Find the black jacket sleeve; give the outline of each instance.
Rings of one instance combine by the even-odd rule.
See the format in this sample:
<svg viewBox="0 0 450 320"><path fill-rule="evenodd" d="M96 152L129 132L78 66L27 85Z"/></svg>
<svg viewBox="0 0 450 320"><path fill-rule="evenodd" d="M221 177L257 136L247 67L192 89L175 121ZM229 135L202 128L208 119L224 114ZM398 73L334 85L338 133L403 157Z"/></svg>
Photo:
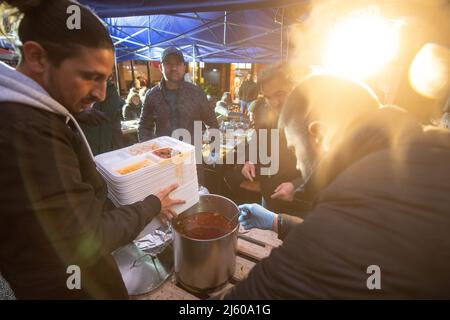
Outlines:
<svg viewBox="0 0 450 320"><path fill-rule="evenodd" d="M215 128L217 129L219 128L217 120L214 109L210 107L210 106L205 94L201 92L200 104L202 121L211 128Z"/></svg>
<svg viewBox="0 0 450 320"><path fill-rule="evenodd" d="M283 240L292 229L299 224L303 222L303 219L299 217L291 215L281 213L281 219L279 220L278 229L278 239Z"/></svg>
<svg viewBox="0 0 450 320"><path fill-rule="evenodd" d="M124 147L123 137L122 133L121 124L121 116L122 118L121 109L121 105L117 105L115 109L114 116L112 120L112 138L113 146L115 149L119 149L123 147Z"/></svg>
<svg viewBox="0 0 450 320"><path fill-rule="evenodd" d="M322 221L312 219L317 212L312 212L308 219L301 223L294 226L285 239L280 247L273 249L269 257L256 264L245 280L239 283L229 291L220 297L224 299L241 300L266 299L324 299L332 297L329 287L334 287L336 291L342 290L342 285L339 281L354 272L357 276L358 272L348 266L345 256L340 256L339 248L349 243L336 245L338 233L323 233L326 228L321 228ZM365 285L365 279L361 278L361 287ZM330 228L338 227L330 221ZM358 276L364 277L362 270ZM326 210L326 207L322 207L317 210Z"/></svg>
<svg viewBox="0 0 450 320"><path fill-rule="evenodd" d="M108 204L105 185L98 173L84 145L77 136L58 119L45 126L35 123L19 123L3 127L0 134L1 162L4 170L0 180L1 184L11 186L1 195L2 203L7 203L4 208L4 216L18 212L22 213L14 217L14 223L26 225L28 230L27 239L32 247L48 243L67 261L72 261L81 265L92 265L101 254L108 254L120 247L131 242L140 232L160 211L160 200L153 195L140 202L134 204L112 209ZM55 135L55 128L66 128L63 134Z"/></svg>
<svg viewBox="0 0 450 320"><path fill-rule="evenodd" d="M138 137L140 142L150 140L156 137L154 132L155 130L155 107L152 102L152 97L151 95L153 91L149 91L145 97L144 103L141 115L139 122L138 131Z"/></svg>

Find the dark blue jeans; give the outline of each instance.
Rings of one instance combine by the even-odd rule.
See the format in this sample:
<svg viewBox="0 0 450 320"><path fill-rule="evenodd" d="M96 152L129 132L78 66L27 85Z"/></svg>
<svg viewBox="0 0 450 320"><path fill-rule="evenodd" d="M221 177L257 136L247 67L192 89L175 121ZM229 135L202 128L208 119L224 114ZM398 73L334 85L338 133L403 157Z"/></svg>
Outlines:
<svg viewBox="0 0 450 320"><path fill-rule="evenodd" d="M249 104L251 103L243 100L240 100L241 110L241 111L244 115L247 109L248 111L248 108Z"/></svg>

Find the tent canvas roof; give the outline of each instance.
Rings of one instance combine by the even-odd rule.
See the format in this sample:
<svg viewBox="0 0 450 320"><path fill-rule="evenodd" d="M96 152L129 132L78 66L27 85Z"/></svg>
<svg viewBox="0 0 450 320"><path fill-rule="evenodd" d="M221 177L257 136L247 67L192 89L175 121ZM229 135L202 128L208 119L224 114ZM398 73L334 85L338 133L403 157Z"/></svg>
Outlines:
<svg viewBox="0 0 450 320"><path fill-rule="evenodd" d="M177 46L184 52L186 61L270 63L282 59L282 46L287 44L284 29L288 24L283 19L284 7L307 2L296 0L252 0L204 1L142 0L122 1L108 0L104 1L84 0L83 3L92 7L104 20L108 25L115 44L118 61L131 60L158 60L163 49L168 46Z"/></svg>
<svg viewBox="0 0 450 320"><path fill-rule="evenodd" d="M229 11L282 7L301 3L306 1L298 0L129 0L125 1L121 0L80 0L80 2L94 9L99 16L103 18L118 17L143 16L143 15L166 14L194 12Z"/></svg>

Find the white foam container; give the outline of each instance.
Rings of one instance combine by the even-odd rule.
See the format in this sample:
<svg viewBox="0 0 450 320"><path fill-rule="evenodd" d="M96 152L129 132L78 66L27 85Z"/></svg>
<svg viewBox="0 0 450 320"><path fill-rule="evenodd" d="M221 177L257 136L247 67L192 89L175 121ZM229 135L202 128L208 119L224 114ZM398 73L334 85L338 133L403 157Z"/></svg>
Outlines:
<svg viewBox="0 0 450 320"><path fill-rule="evenodd" d="M164 159L157 156L150 151L142 154L133 156L129 152L130 147L125 148L113 151L96 156L95 159L96 164L108 175L113 182L121 183L127 181L133 181L137 176L141 176L145 173L150 173L161 170L161 167L168 166L175 166L180 163L186 164L191 166L195 165L195 147L183 142L170 137L162 137L142 143L147 144L155 143L161 146L161 148L170 147L181 152L181 156L176 156L170 159ZM118 173L117 170L125 167L131 164L145 160L146 158L152 162L150 165L124 175Z"/></svg>
<svg viewBox="0 0 450 320"><path fill-rule="evenodd" d="M156 194L163 188L159 187L153 189L149 188L141 191L124 195L118 194L114 192L108 192L109 195L113 196L115 200L117 200L119 204L123 205L127 205L139 201L141 201L151 194ZM176 199L189 200L193 198L199 198L195 196L198 195L198 184L197 180L195 180L188 184L180 186L175 190L171 193L170 198Z"/></svg>
<svg viewBox="0 0 450 320"><path fill-rule="evenodd" d="M154 174L150 175L144 175L132 181L125 183L117 183L111 180L108 176L104 175L107 182L111 187L116 190L127 191L132 191L144 187L153 186L158 187L162 187L162 185L169 183L177 183L180 185L189 183L197 177L196 172L193 168L189 167L185 167L180 170L176 168L170 168Z"/></svg>
<svg viewBox="0 0 450 320"><path fill-rule="evenodd" d="M133 155L129 151L133 146L98 155L95 158L98 172L102 175L106 182L108 187L108 196L116 206L127 205L143 200L149 195L158 193L162 189L176 183L180 186L170 194L171 199L182 199L186 201L185 204L174 206L174 211L178 214L188 209L197 203L199 199L197 173L195 159L195 150L194 146L170 137L160 137L140 144L137 147L147 146L151 144L157 144L162 148L169 147L180 152L180 154L170 159L163 159L154 154L153 150L137 155ZM150 160L151 164L129 173L123 175L118 173L117 170L146 159ZM155 230L162 224L156 217L144 230L138 237L139 238Z"/></svg>

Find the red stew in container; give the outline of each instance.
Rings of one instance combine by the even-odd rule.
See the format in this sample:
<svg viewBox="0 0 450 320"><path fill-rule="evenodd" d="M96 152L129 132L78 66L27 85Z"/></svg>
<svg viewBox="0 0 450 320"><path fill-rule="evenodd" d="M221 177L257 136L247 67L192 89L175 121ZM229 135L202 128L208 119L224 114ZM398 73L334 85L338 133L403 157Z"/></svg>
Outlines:
<svg viewBox="0 0 450 320"><path fill-rule="evenodd" d="M169 147L165 148L163 148L155 150L152 153L159 157L164 159L168 159L180 154L180 152Z"/></svg>
<svg viewBox="0 0 450 320"><path fill-rule="evenodd" d="M228 222L230 221L221 214L212 212L200 212L186 217L177 222L176 225L177 231L187 237L194 239L203 240L207 240L219 238L227 234L233 230L233 224Z"/></svg>

